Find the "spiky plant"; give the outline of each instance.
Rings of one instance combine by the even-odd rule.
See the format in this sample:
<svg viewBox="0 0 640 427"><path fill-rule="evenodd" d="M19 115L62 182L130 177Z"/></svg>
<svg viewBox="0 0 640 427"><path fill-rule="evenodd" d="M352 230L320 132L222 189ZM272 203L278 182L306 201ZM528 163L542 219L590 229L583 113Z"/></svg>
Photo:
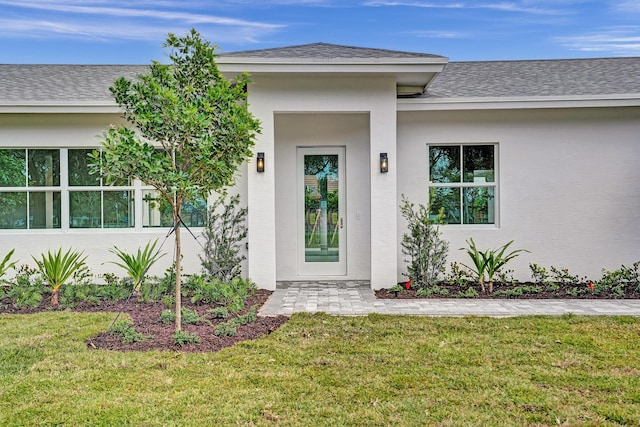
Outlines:
<svg viewBox="0 0 640 427"><path fill-rule="evenodd" d="M77 251L70 249L63 253L61 248L54 252L48 251L42 254L40 259L32 256L37 265L40 272L52 289L51 305L55 307L59 304L58 298L60 289L74 273L86 268L86 256L83 256L83 252Z"/></svg>
<svg viewBox="0 0 640 427"><path fill-rule="evenodd" d="M128 253L114 246L114 247L108 250L114 254L123 262L109 261L112 263L124 269L133 280L135 289L139 290L141 284L148 269L160 258L166 254L155 249L159 240L156 239L155 241L147 243L143 249L139 248L135 254Z"/></svg>

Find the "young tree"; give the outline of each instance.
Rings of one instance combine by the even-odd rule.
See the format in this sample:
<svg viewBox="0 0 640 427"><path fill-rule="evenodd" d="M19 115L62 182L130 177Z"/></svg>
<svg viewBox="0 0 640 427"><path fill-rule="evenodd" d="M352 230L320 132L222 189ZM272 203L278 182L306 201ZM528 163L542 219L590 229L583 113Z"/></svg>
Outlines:
<svg viewBox="0 0 640 427"><path fill-rule="evenodd" d="M259 123L248 110L246 89L249 77L244 73L231 81L224 78L216 65L216 47L203 40L197 31L192 30L184 37L169 34L163 47L168 48L171 64L165 65L155 61L150 65L148 73L140 75L133 81L123 78L118 79L110 89L117 103L123 111L123 117L131 126L112 127L104 135L102 153L92 153L94 173L99 171L109 182L125 177L138 179L155 188L172 208L175 232L176 306L176 331L181 331L181 208L184 202L206 197L213 191L219 190L233 183L235 173L240 165L250 156L256 133L261 131Z"/></svg>

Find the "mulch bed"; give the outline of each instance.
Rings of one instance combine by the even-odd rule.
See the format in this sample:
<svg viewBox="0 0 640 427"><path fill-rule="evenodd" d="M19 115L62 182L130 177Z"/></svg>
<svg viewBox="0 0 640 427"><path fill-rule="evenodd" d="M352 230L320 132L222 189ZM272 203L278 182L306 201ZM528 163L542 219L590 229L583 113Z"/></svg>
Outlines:
<svg viewBox="0 0 640 427"><path fill-rule="evenodd" d="M215 325L226 320L216 319L210 319L211 323L189 324L181 326L184 332L198 334L200 343L178 346L174 341L175 327L174 323L164 324L160 322L160 314L167 308L162 302L144 303L136 301L132 298L126 305L123 310L132 319L136 332L153 337L144 341L128 344L122 343L122 338L113 335L106 331L85 341L87 346L92 349L124 351L141 351L158 350L188 353L214 352L233 345L239 342L258 338L271 333L287 321L288 316L259 317L253 322L238 328L236 336L230 337L218 337L214 335ZM80 312L114 312L114 320L117 314L122 308L124 302L104 302L97 306L85 303L68 310ZM8 299L0 300L0 313L25 314L46 311L56 311L47 305L49 301L45 295L42 305L34 309L20 308L15 308ZM245 300L245 310L237 314L244 314L249 311L252 306L256 306L256 312L264 304L272 292L263 290L258 290L250 297ZM192 304L188 298L183 298L182 305L187 308L196 310L200 316L206 316L208 311L216 305Z"/></svg>
<svg viewBox="0 0 640 427"><path fill-rule="evenodd" d="M480 284L470 285L479 295L474 298L491 299L604 299L640 299L640 293L637 288L625 288L625 295L621 296L609 293L602 293L596 294L589 289L588 284L560 284L558 289L554 291L548 291L543 288L541 292L533 293L526 293L516 296L506 296L495 293L497 291L513 290L518 288L540 286L540 285L529 282L525 282L512 285L498 283L494 283L494 293L482 293ZM457 285L440 284L438 288L447 290L447 294L435 293L428 296L421 296L417 295L417 289L404 289L405 283L397 284L403 288L400 292L395 292L388 289L375 290L376 297L382 299L408 299L431 298L461 298L459 294L465 292L468 288L463 288ZM578 292L574 295L572 290L578 289Z"/></svg>

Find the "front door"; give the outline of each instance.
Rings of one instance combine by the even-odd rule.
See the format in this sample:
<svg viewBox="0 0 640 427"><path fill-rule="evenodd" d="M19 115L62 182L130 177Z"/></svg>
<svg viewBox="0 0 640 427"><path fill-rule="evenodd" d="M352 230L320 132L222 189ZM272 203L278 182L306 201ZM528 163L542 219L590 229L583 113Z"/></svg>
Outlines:
<svg viewBox="0 0 640 427"><path fill-rule="evenodd" d="M298 147L297 154L298 254L298 274L314 276L319 275L335 276L346 275L346 224L344 220L345 202L345 172L345 147Z"/></svg>

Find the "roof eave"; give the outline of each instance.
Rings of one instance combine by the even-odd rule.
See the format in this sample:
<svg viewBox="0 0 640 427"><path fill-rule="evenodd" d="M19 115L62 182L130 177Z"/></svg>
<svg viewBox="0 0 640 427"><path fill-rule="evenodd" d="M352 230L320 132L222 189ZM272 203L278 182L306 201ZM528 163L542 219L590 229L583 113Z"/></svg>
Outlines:
<svg viewBox="0 0 640 427"><path fill-rule="evenodd" d="M86 103L70 102L66 103L54 102L48 102L47 101L30 103L26 102L16 103L0 103L0 113L18 113L22 114L26 113L39 114L53 113L58 114L62 113L71 114L117 114L121 112L118 106L114 103Z"/></svg>
<svg viewBox="0 0 640 427"><path fill-rule="evenodd" d="M527 109L574 108L632 107L640 107L640 93L632 94L596 95L562 97L510 97L488 98L416 98L398 99L397 104L398 111L444 111L467 110L492 110Z"/></svg>

